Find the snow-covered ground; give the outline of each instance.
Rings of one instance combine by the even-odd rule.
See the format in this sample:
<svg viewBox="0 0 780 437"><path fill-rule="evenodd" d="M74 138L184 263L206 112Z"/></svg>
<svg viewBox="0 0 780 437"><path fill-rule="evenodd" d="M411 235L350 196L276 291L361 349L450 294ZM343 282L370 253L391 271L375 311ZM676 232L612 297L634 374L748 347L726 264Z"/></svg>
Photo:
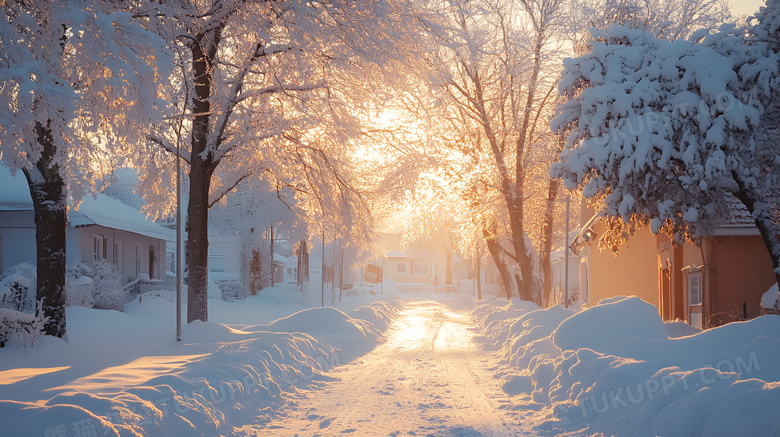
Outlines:
<svg viewBox="0 0 780 437"><path fill-rule="evenodd" d="M319 309L319 288L303 295L290 285L282 284L243 301L227 302L210 299L210 322L185 325L182 343L173 342L173 308L170 292L129 303L123 313L73 307L68 310L70 343L48 338L32 349L0 348L0 436L60 436L81 437L107 435L180 436L333 436L501 436L542 435L689 436L780 435L780 317L768 316L701 332L681 323L662 323L656 308L636 298L616 298L579 313L556 306L546 310L520 300L489 299L477 302L469 296L403 292L387 285L382 296L367 293L368 289L345 291L342 303Z"/></svg>
<svg viewBox="0 0 780 437"><path fill-rule="evenodd" d="M183 326L182 343L175 342L175 309L172 292L149 293L128 304L123 312L68 307L68 342L46 336L36 347L29 349L0 348L0 436L64 436L79 437L113 435L174 436L206 436L243 434L236 425L257 422L284 403L285 395L318 381L327 380L326 371L372 350L399 305L390 295L380 302L372 295L349 297L335 307L317 308L312 302L320 300L316 289L305 296L289 284L280 284L245 300L230 302L210 299L210 322L197 322Z"/></svg>
<svg viewBox="0 0 780 437"><path fill-rule="evenodd" d="M656 307L633 297L612 299L577 314L558 306L543 310L529 302L493 300L478 304L472 313L485 334L499 350L502 361L496 373L510 399L503 407L513 412L517 429L541 435L692 436L780 436L780 316L767 316L700 332L682 323L662 323ZM472 307L473 301L460 302L461 308Z"/></svg>

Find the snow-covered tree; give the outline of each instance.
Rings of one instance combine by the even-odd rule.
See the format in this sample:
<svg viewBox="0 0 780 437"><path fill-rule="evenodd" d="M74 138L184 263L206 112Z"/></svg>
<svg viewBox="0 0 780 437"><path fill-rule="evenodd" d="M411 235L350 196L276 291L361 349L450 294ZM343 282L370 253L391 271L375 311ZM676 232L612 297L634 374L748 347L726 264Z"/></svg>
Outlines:
<svg viewBox="0 0 780 437"><path fill-rule="evenodd" d="M613 24L619 24L625 27L640 28L657 37L672 40L687 38L694 31L704 28L714 28L730 19L729 5L727 0L571 0L567 5L571 34L582 38L589 39L588 29L591 27L604 28Z"/></svg>
<svg viewBox="0 0 780 437"><path fill-rule="evenodd" d="M48 319L45 334L63 337L66 333L63 289L65 282L65 235L68 206L66 199L70 193L77 205L82 196L89 192L99 169L94 160L111 149L116 153L135 141L136 126L147 124L156 111L158 63L165 52L163 42L137 24L120 3L89 0L68 1L5 1L0 5L0 159L14 171L22 170L28 181L35 211L37 259L37 296Z"/></svg>
<svg viewBox="0 0 780 437"><path fill-rule="evenodd" d="M382 37L400 28L386 25L386 17L393 14L394 6L386 2L346 1L303 3L292 1L273 2L236 0L230 1L194 0L162 3L144 13L150 23L161 22L168 38L177 51L178 74L172 77L168 97L178 109L149 135L149 140L169 152L174 152L178 141L188 165L187 260L189 291L187 321L207 320L208 209L246 178L268 176L303 196L315 197L316 209L333 217L345 210L338 205L348 204L348 211L361 211L359 197L342 171L341 150L348 139L359 132L351 112L355 102L350 87L343 87L343 66L355 66L371 54L384 52L373 44ZM143 165L147 170L142 181L157 198L164 185L157 183L156 166ZM332 220L342 231L352 224Z"/></svg>
<svg viewBox="0 0 780 437"><path fill-rule="evenodd" d="M728 199L737 197L752 215L770 254L780 283L780 244L777 239L778 144L775 135L758 135L766 130L763 121L775 111L764 112L767 106L777 99L778 55L764 40L777 29L761 32L780 12L772 5L759 24L750 29L724 26L717 32L698 31L688 40L671 41L659 38L643 30L614 25L602 31L594 30L594 41L583 56L565 61L565 72L558 89L568 100L559 106L551 127L567 139L560 163L551 167L551 175L563 178L567 187L584 187L584 197L594 199L604 214L621 219L611 228L618 234L630 234L640 225L649 225L653 232L666 231L678 242L708 235L729 213Z"/></svg>
<svg viewBox="0 0 780 437"><path fill-rule="evenodd" d="M469 154L474 174L458 176L470 182L463 185L482 227L480 233L499 271L508 294L539 302L542 296L535 249L528 236L535 230L528 223L529 216L541 215L541 211L534 212L530 204L546 190L547 180L539 181L534 175L536 166L543 166L542 156L550 145L543 134L544 121L553 101L563 30L563 0L487 0L472 2L427 2L430 9L442 11L421 17L429 52L426 58L430 68L423 73L429 78L436 97L448 111L442 116L446 122L458 121L466 142L449 144Z"/></svg>

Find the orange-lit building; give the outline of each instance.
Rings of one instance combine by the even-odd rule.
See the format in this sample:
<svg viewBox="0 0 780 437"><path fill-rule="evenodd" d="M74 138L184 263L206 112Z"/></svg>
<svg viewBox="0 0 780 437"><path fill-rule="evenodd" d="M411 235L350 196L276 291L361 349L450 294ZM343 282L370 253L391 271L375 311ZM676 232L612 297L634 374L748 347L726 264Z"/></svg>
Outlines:
<svg viewBox="0 0 780 437"><path fill-rule="evenodd" d="M761 314L760 304L762 295L775 281L771 260L757 229L749 214L734 202L731 217L712 235L702 239L700 247L688 242L682 245L675 245L664 235L653 235L648 228L641 229L621 248L618 255L598 250L598 241L604 230L604 225L588 209L583 208L583 228L572 246L580 256L580 286L585 302L592 307L602 299L622 295L635 295L657 306L664 320L683 320L692 326L708 328L739 320L754 318Z"/></svg>

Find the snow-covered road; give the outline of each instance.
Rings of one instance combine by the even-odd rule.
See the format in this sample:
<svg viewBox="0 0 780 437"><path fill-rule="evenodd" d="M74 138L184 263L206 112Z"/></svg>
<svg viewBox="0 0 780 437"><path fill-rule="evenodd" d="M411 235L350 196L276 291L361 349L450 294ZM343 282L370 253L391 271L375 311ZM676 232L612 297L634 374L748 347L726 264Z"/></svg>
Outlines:
<svg viewBox="0 0 780 437"><path fill-rule="evenodd" d="M516 435L504 421L502 411L496 408L501 392L489 369L495 365L496 357L494 353L483 348L472 330L470 317L457 312L445 304L429 300L409 301L388 330L385 341L368 354L350 364L337 368L329 374L337 379L316 389L302 391L281 411L277 420L252 430L250 434L273 436L357 435L362 436L507 436Z"/></svg>

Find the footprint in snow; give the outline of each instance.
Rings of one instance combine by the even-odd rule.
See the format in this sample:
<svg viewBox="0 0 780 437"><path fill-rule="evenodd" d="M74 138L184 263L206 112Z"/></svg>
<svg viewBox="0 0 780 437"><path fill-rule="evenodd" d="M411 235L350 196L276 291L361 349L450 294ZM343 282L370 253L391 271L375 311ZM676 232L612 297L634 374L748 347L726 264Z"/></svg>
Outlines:
<svg viewBox="0 0 780 437"><path fill-rule="evenodd" d="M346 429L341 431L342 434L352 433L356 431L356 429L352 428L348 429Z"/></svg>
<svg viewBox="0 0 780 437"><path fill-rule="evenodd" d="M327 419L320 422L319 427L321 429L325 428L331 425L332 419Z"/></svg>

